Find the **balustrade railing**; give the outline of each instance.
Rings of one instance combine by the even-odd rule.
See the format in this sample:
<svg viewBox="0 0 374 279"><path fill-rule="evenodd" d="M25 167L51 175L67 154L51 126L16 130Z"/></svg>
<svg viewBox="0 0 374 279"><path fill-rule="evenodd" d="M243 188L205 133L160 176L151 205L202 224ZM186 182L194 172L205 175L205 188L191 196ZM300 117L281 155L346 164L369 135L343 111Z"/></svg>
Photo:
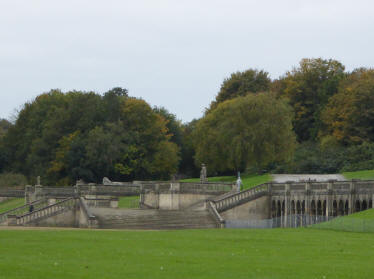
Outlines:
<svg viewBox="0 0 374 279"><path fill-rule="evenodd" d="M269 188L268 184L263 184L253 188L236 193L214 201L215 207L217 210L219 212L232 207L244 201L246 201L253 198L256 198L264 194L269 193Z"/></svg>
<svg viewBox="0 0 374 279"><path fill-rule="evenodd" d="M39 209L21 216L17 216L16 219L15 224L18 225L23 225L40 219L49 217L67 210L71 209L75 206L76 202L75 198L71 197L56 203Z"/></svg>
<svg viewBox="0 0 374 279"><path fill-rule="evenodd" d="M7 219L8 219L8 215L13 215L18 216L23 215L27 213L32 209L34 211L44 207L48 205L48 201L45 199L42 199L26 204L22 206L9 210L0 214L0 224L6 223Z"/></svg>
<svg viewBox="0 0 374 279"><path fill-rule="evenodd" d="M217 227L222 228L224 228L225 224L225 221L218 212L216 208L216 206L212 201L208 201L207 204L207 208L209 212L214 219L217 225Z"/></svg>

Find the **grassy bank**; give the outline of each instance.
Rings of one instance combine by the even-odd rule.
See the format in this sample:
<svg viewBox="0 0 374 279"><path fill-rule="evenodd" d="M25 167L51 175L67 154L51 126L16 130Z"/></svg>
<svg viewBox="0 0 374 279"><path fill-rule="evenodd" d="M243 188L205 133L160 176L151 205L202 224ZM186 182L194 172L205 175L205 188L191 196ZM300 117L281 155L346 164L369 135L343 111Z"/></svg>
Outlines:
<svg viewBox="0 0 374 279"><path fill-rule="evenodd" d="M361 232L369 232L374 233L374 209L370 209L361 212L352 214L347 216L338 217L330 221L321 223L311 226L311 228L321 229L325 229L338 231Z"/></svg>
<svg viewBox="0 0 374 279"><path fill-rule="evenodd" d="M348 172L344 172L342 173L346 179L355 179L370 180L374 180L374 170L364 170L362 171Z"/></svg>
<svg viewBox="0 0 374 279"><path fill-rule="evenodd" d="M25 204L25 199L23 198L14 198L1 202L0 203L0 213L2 213L17 207L21 206Z"/></svg>
<svg viewBox="0 0 374 279"><path fill-rule="evenodd" d="M31 278L45 279L72 278L122 278L170 278L174 279L193 278L268 278L298 278L340 278L371 278L374 270L371 260L374 239L372 234L336 232L332 231L307 229L238 230L218 230L149 231L118 231L60 230L38 231L39 230L14 231L0 230L0 278L14 279Z"/></svg>

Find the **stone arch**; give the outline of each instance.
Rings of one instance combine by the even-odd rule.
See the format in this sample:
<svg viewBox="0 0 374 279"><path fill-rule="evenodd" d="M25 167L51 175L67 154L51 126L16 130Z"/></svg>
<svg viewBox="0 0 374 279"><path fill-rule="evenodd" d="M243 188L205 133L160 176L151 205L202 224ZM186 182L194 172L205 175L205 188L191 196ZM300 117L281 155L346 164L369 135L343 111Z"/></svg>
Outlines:
<svg viewBox="0 0 374 279"><path fill-rule="evenodd" d="M316 204L314 200L312 200L311 203L311 210L310 215L316 215Z"/></svg>
<svg viewBox="0 0 374 279"><path fill-rule="evenodd" d="M283 200L282 203L282 209L281 213L282 211L282 216L286 215L285 214L285 209L286 211L285 204L285 200Z"/></svg>
<svg viewBox="0 0 374 279"><path fill-rule="evenodd" d="M317 205L317 215L319 216L323 215L322 210L322 204L321 200L318 200Z"/></svg>
<svg viewBox="0 0 374 279"><path fill-rule="evenodd" d="M326 216L327 207L327 203L325 199L323 202L322 210L324 211L322 212L323 214L321 215Z"/></svg>
<svg viewBox="0 0 374 279"><path fill-rule="evenodd" d="M302 214L302 209L301 202L298 200L296 204L296 214Z"/></svg>
<svg viewBox="0 0 374 279"><path fill-rule="evenodd" d="M292 200L291 203L291 211L290 209L291 213L291 214L295 214L295 207L296 205L294 200Z"/></svg>
<svg viewBox="0 0 374 279"><path fill-rule="evenodd" d="M344 214L344 204L342 200L339 200L338 209L338 216L343 216Z"/></svg>
<svg viewBox="0 0 374 279"><path fill-rule="evenodd" d="M363 199L362 204L361 210L365 210L369 208L368 207L366 200L364 200Z"/></svg>
<svg viewBox="0 0 374 279"><path fill-rule="evenodd" d="M371 198L369 201L369 208L373 208L373 204Z"/></svg>
<svg viewBox="0 0 374 279"><path fill-rule="evenodd" d="M303 200L302 203L301 213L304 214L305 214L305 200Z"/></svg>
<svg viewBox="0 0 374 279"><path fill-rule="evenodd" d="M272 218L274 218L275 217L277 213L276 204L275 200L273 200L272 203Z"/></svg>
<svg viewBox="0 0 374 279"><path fill-rule="evenodd" d="M281 203L279 199L277 202L277 217L281 217L282 210L281 205Z"/></svg>
<svg viewBox="0 0 374 279"><path fill-rule="evenodd" d="M360 212L361 210L360 200L356 200L355 205L355 212Z"/></svg>
<svg viewBox="0 0 374 279"><path fill-rule="evenodd" d="M345 205L345 207L344 214L347 215L349 214L349 204L348 200L346 200Z"/></svg>
<svg viewBox="0 0 374 279"><path fill-rule="evenodd" d="M331 215L336 216L337 216L337 208L338 210L337 206L337 202L335 199L333 202L333 208L332 212L333 214Z"/></svg>

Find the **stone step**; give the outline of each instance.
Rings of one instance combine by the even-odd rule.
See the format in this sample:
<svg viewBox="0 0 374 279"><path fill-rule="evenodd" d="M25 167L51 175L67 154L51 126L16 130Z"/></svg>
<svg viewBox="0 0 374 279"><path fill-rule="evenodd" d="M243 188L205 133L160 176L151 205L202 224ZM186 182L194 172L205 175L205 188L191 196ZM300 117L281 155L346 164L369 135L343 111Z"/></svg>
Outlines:
<svg viewBox="0 0 374 279"><path fill-rule="evenodd" d="M188 211L166 210L153 210L131 209L124 210L118 209L106 209L92 208L92 213L98 217L100 227L105 228L117 228L140 229L183 229L212 228L216 228L216 223L210 215L208 211Z"/></svg>

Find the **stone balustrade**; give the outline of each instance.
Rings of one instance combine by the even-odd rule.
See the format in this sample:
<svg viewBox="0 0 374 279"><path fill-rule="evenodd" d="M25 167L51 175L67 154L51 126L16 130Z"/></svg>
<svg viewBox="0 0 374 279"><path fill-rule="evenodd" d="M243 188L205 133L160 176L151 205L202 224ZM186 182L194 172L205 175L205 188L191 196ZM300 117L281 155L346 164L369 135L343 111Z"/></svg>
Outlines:
<svg viewBox="0 0 374 279"><path fill-rule="evenodd" d="M61 201L34 211L20 216L12 217L8 225L24 225L31 222L34 222L42 218L44 218L49 217L62 212L66 210L69 210L75 207L76 203L76 199L72 197Z"/></svg>

